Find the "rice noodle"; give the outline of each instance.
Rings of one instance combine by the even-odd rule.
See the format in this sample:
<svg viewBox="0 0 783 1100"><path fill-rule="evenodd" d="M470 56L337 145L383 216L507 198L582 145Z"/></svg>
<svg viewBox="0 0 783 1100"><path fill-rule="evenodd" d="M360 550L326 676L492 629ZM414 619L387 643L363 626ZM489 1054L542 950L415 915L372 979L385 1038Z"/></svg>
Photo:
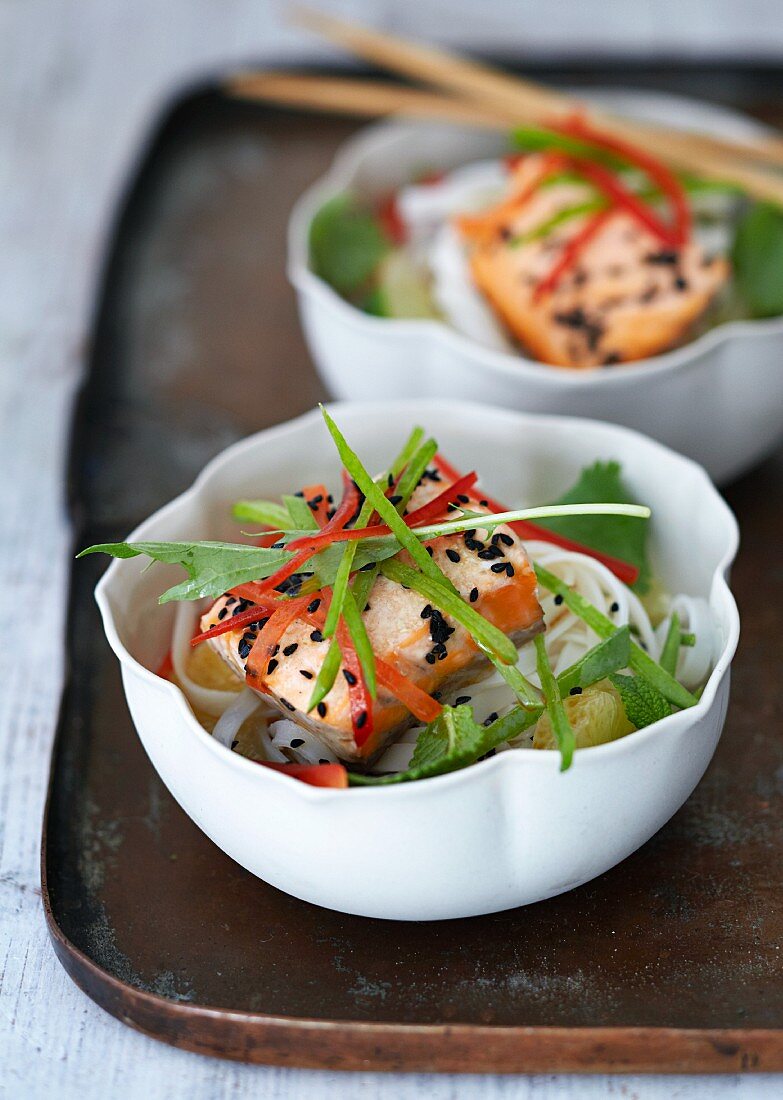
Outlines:
<svg viewBox="0 0 783 1100"><path fill-rule="evenodd" d="M262 706L262 700L258 694L248 687L235 696L233 702L226 708L213 729L213 737L226 747L231 748L244 722Z"/></svg>

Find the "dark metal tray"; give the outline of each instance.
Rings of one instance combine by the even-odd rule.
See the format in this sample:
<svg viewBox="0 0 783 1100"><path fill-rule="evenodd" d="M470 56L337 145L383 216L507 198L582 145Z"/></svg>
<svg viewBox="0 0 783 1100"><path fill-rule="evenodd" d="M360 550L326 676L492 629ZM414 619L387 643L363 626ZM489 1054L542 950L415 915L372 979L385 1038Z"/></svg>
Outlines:
<svg viewBox="0 0 783 1100"><path fill-rule="evenodd" d="M743 526L744 544L734 577L745 626L726 731L709 773L681 812L641 850L602 878L557 899L495 916L433 924L402 924L342 916L288 897L246 873L207 840L168 795L146 758L130 723L115 660L106 645L91 594L102 563L88 558L73 569L68 635L70 667L53 764L43 848L44 905L55 950L72 978L100 1005L135 1028L182 1047L249 1061L344 1069L496 1071L719 1071L783 1069L783 974L779 949L783 924L783 754L777 639L783 626L783 577L778 519L783 501L783 457L779 456L728 492ZM237 105L210 93L191 96L172 111L152 144L117 228L98 311L91 368L73 430L70 496L78 544L118 537L190 482L205 461L234 438L300 412L324 395L305 354L283 268L285 219L292 200L323 168L351 124Z"/></svg>

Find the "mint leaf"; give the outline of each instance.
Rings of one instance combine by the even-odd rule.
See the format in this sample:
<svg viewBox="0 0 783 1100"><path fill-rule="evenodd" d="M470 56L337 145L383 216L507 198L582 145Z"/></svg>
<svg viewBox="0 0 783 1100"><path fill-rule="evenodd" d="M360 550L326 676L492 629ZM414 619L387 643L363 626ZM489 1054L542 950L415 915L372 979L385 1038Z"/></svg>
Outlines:
<svg viewBox="0 0 783 1100"><path fill-rule="evenodd" d="M373 217L356 206L351 196L345 194L331 199L315 215L310 227L309 242L312 267L315 272L341 294L348 295L357 292L371 279L380 261L390 249L390 243Z"/></svg>
<svg viewBox="0 0 783 1100"><path fill-rule="evenodd" d="M595 646L578 661L558 676L558 685L562 696L567 696L575 686L584 689L629 665L631 653L630 627L626 623L606 640Z"/></svg>
<svg viewBox="0 0 783 1100"><path fill-rule="evenodd" d="M753 203L738 220L731 256L736 284L741 298L752 317L760 318L780 315L783 311L783 211L780 207L766 203Z"/></svg>
<svg viewBox="0 0 783 1100"><path fill-rule="evenodd" d="M648 524L646 520L628 516L586 516L561 517L539 520L539 525L570 539L634 565L640 570L639 578L633 587L642 592L646 591L650 582L650 571L647 553ZM614 461L604 462L599 461L583 470L577 482L554 503L559 504L612 503L637 504L622 480L620 464Z"/></svg>
<svg viewBox="0 0 783 1100"><path fill-rule="evenodd" d="M665 698L656 688L640 677L615 674L609 678L620 694L629 721L638 729L648 726L671 714L671 706Z"/></svg>

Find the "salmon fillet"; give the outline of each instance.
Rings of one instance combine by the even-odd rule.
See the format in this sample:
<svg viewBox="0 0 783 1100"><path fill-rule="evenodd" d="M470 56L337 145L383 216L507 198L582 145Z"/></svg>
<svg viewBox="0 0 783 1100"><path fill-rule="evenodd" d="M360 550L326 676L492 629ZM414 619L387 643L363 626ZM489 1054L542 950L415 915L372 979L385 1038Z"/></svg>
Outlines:
<svg viewBox="0 0 783 1100"><path fill-rule="evenodd" d="M526 241L522 239L562 211L594 199L596 193L578 181L552 183L540 188L516 209L512 197L524 194L544 172L541 156L527 156L512 177L510 196L476 219L457 219L468 242L468 260L473 279L507 328L534 357L551 364L578 368L605 366L655 355L683 341L730 274L726 259L706 256L695 241L677 249L662 246L659 239L627 212L615 211L581 252L575 264L552 291L535 298L536 289L557 262L570 241L583 230L592 214L577 215L554 227L545 237ZM465 233L465 221L474 222L474 233ZM475 233L475 225L483 220L486 231Z"/></svg>
<svg viewBox="0 0 783 1100"><path fill-rule="evenodd" d="M287 628L261 682L264 696L284 714L312 732L346 762L370 761L414 721L409 711L379 685L373 709L373 735L360 747L355 742L351 722L347 682L341 674L317 711L305 713L317 675L330 644L312 625L298 620ZM464 628L429 605L421 596L379 575L363 611L363 619L374 653L428 693L448 691L475 678L488 663ZM536 578L522 543L508 527L498 527L490 541L460 534L431 541L433 558L467 601L519 645L543 629L543 615L537 596ZM245 676L245 666L258 632L247 629L222 633L207 642L240 678ZM452 483L436 471L429 470L410 500L409 511L421 506ZM230 596L218 599L201 620L202 632L248 605ZM488 511L477 503L471 503L472 510Z"/></svg>

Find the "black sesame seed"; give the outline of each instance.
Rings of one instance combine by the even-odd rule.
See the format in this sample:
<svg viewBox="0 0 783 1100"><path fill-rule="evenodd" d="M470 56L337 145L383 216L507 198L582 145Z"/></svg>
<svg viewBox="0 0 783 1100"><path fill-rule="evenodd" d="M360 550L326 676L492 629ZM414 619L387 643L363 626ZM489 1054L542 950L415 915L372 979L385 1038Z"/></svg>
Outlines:
<svg viewBox="0 0 783 1100"><path fill-rule="evenodd" d="M394 494L388 498L390 504L397 506L402 500L402 496L398 494Z"/></svg>
<svg viewBox="0 0 783 1100"><path fill-rule="evenodd" d="M371 606L369 602L367 603L366 603L364 608L364 612L368 612L371 610Z"/></svg>
<svg viewBox="0 0 783 1100"><path fill-rule="evenodd" d="M320 758L319 760L319 764L323 765L327 765L331 763L330 761L324 758Z"/></svg>
<svg viewBox="0 0 783 1100"><path fill-rule="evenodd" d="M307 607L308 613L315 613L318 609L321 602L321 598L315 598Z"/></svg>
<svg viewBox="0 0 783 1100"><path fill-rule="evenodd" d="M320 717L325 717L327 713L327 705L323 702L319 702L316 709Z"/></svg>
<svg viewBox="0 0 783 1100"><path fill-rule="evenodd" d="M491 571L497 574L506 572L506 565L509 563L503 562L496 562L491 565Z"/></svg>
<svg viewBox="0 0 783 1100"><path fill-rule="evenodd" d="M232 751L235 750L238 744L238 740L234 739L233 741L232 739L231 747Z"/></svg>
<svg viewBox="0 0 783 1100"><path fill-rule="evenodd" d="M293 643L286 646L283 650L283 655L288 656L292 655L298 648L298 643Z"/></svg>
<svg viewBox="0 0 783 1100"><path fill-rule="evenodd" d="M237 646L239 657L245 661L249 656L252 647L243 636Z"/></svg>
<svg viewBox="0 0 783 1100"><path fill-rule="evenodd" d="M370 571L375 568L375 562L368 562L360 567L360 571Z"/></svg>
<svg viewBox="0 0 783 1100"><path fill-rule="evenodd" d="M431 604L425 605L420 614L421 619L428 619L432 615L433 611Z"/></svg>
<svg viewBox="0 0 783 1100"><path fill-rule="evenodd" d="M279 644L276 643L273 648L271 652L271 656L276 656L279 652L280 648Z"/></svg>
<svg viewBox="0 0 783 1100"><path fill-rule="evenodd" d="M458 563L460 560L460 556L458 552L451 548L446 549L446 556L454 563Z"/></svg>
<svg viewBox="0 0 783 1100"><path fill-rule="evenodd" d="M303 738L293 738L290 743L290 747L295 749L301 747L305 742Z"/></svg>
<svg viewBox="0 0 783 1100"><path fill-rule="evenodd" d="M570 689L569 694L573 696L577 696L582 694L583 689L579 686L575 686Z"/></svg>
<svg viewBox="0 0 783 1100"><path fill-rule="evenodd" d="M278 666L279 663L277 659L274 658L269 661L267 668L267 675L271 675L275 670Z"/></svg>
<svg viewBox="0 0 783 1100"><path fill-rule="evenodd" d="M296 708L287 700L280 696L279 702L289 710L293 712Z"/></svg>
<svg viewBox="0 0 783 1100"><path fill-rule="evenodd" d="M611 613L615 613L619 612L620 608L619 603L616 601L611 604L610 609Z"/></svg>
<svg viewBox="0 0 783 1100"><path fill-rule="evenodd" d="M516 574L513 566L510 562L506 562L506 573L508 577L512 577Z"/></svg>
<svg viewBox="0 0 783 1100"><path fill-rule="evenodd" d="M456 698L454 704L456 706L467 704L471 701L471 696L467 695L463 695Z"/></svg>
<svg viewBox="0 0 783 1100"><path fill-rule="evenodd" d="M431 556L433 555L433 552L432 547L428 546L426 548L427 553Z"/></svg>
<svg viewBox="0 0 783 1100"><path fill-rule="evenodd" d="M471 603L475 603L479 596L479 591L477 587L473 587L469 595L469 600Z"/></svg>
<svg viewBox="0 0 783 1100"><path fill-rule="evenodd" d="M302 491L298 491L293 495L299 498L303 498L304 496L304 492Z"/></svg>
<svg viewBox="0 0 783 1100"><path fill-rule="evenodd" d="M391 488L394 484L395 479L393 474L389 472L387 480L388 487L390 487Z"/></svg>
<svg viewBox="0 0 783 1100"><path fill-rule="evenodd" d="M362 729L366 723L367 719L367 712L363 710L358 716L356 720L356 729Z"/></svg>
<svg viewBox="0 0 783 1100"><path fill-rule="evenodd" d="M324 498L322 494L318 494L311 499L310 504L315 505L322 503Z"/></svg>
<svg viewBox="0 0 783 1100"><path fill-rule="evenodd" d="M558 594L556 595L555 596L554 601L555 605L560 605L564 602L564 598L562 595Z"/></svg>
<svg viewBox="0 0 783 1100"><path fill-rule="evenodd" d="M459 494L456 496L456 500L462 503L467 504L469 501L469 497L464 494Z"/></svg>
<svg viewBox="0 0 783 1100"><path fill-rule="evenodd" d="M490 725L499 718L497 712L493 712L486 717L482 724L486 727Z"/></svg>
<svg viewBox="0 0 783 1100"><path fill-rule="evenodd" d="M497 532L495 536L496 539L503 544L510 547L514 545L514 541L513 537L503 532Z"/></svg>
<svg viewBox="0 0 783 1100"><path fill-rule="evenodd" d="M435 655L430 652L425 655L425 660L428 664L433 665L435 664L437 659Z"/></svg>
<svg viewBox="0 0 783 1100"><path fill-rule="evenodd" d="M674 284L675 288L679 291L685 291L688 287L688 282L683 276L679 276L675 279Z"/></svg>
<svg viewBox="0 0 783 1100"><path fill-rule="evenodd" d="M350 686L354 686L357 682L357 678L351 671L347 669L343 669L343 674L347 682Z"/></svg>
<svg viewBox="0 0 783 1100"><path fill-rule="evenodd" d="M323 635L319 629L315 629L310 635L310 639L314 642L322 642L324 639Z"/></svg>
<svg viewBox="0 0 783 1100"><path fill-rule="evenodd" d="M228 608L224 606L220 611L217 616L219 620L223 620L228 613Z"/></svg>
<svg viewBox="0 0 783 1100"><path fill-rule="evenodd" d="M271 547L269 548L279 549L284 547L284 542L280 541L273 543Z"/></svg>
<svg viewBox="0 0 783 1100"><path fill-rule="evenodd" d="M300 669L300 675L304 678L308 680L313 680L313 674L309 671L305 669Z"/></svg>
<svg viewBox="0 0 783 1100"><path fill-rule="evenodd" d="M479 501L479 505L483 507L488 507L488 500L484 499L483 499Z"/></svg>
<svg viewBox="0 0 783 1100"><path fill-rule="evenodd" d="M496 545L491 545L478 552L478 557L483 560L492 560L503 556L504 552Z"/></svg>

